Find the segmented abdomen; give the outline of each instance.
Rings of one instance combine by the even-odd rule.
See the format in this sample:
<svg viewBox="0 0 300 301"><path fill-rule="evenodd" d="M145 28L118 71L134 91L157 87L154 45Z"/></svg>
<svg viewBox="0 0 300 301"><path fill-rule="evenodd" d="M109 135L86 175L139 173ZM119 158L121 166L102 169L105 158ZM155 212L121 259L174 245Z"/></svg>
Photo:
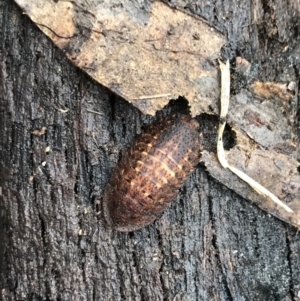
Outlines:
<svg viewBox="0 0 300 301"><path fill-rule="evenodd" d="M185 115L175 119L162 120L153 125L138 138L130 149L121 159L104 191L103 207L105 217L109 224L119 231L131 231L139 229L149 224L162 214L176 196L187 177L193 170L195 166L199 161L201 147L198 130L198 123L189 116Z"/></svg>

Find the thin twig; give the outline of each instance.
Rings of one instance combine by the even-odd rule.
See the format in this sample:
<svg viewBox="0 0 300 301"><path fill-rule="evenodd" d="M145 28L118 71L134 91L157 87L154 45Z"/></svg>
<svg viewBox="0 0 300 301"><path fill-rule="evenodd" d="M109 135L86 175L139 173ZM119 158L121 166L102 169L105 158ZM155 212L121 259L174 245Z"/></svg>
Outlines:
<svg viewBox="0 0 300 301"><path fill-rule="evenodd" d="M164 94L160 94L150 95L140 96L136 98L133 98L133 100L141 100L146 99L159 98L168 97L172 94L170 93L166 93Z"/></svg>
<svg viewBox="0 0 300 301"><path fill-rule="evenodd" d="M88 109L86 109L87 112L96 114L101 115L105 115L103 113L92 110Z"/></svg>

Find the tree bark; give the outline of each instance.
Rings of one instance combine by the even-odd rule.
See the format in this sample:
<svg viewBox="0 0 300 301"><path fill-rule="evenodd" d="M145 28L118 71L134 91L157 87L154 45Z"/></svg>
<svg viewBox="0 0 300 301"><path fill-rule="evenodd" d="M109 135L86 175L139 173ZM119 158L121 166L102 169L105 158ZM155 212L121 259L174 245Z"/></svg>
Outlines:
<svg viewBox="0 0 300 301"><path fill-rule="evenodd" d="M2 300L261 300L300 300L300 239L295 228L269 215L212 179L203 166L199 165L181 190L177 198L163 216L153 224L139 231L128 233L118 233L108 227L102 215L101 196L113 168L117 163L121 152L128 147L145 127L161 116L188 110L185 100L173 101L155 117L144 116L136 108L91 79L69 62L62 52L55 47L11 0L4 0L0 3L1 41L0 80L1 97L0 116L0 283ZM223 54L232 60L237 54L247 58L255 66L253 76L264 81L295 81L299 86L300 40L300 8L298 0L273 0L246 0L184 1L177 0L170 3L200 16L226 33L228 42ZM300 108L298 100L297 115L293 121L296 132L300 138L299 116Z"/></svg>

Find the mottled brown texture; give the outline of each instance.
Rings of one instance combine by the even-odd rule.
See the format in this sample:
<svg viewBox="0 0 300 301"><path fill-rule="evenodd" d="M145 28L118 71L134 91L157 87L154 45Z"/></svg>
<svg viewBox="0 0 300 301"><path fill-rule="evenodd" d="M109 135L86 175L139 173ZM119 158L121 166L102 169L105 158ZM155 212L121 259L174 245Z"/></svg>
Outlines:
<svg viewBox="0 0 300 301"><path fill-rule="evenodd" d="M225 42L223 35L201 20L158 1L149 0L142 2L104 0L100 1L91 0L63 1L44 0L41 8L40 0L16 0L22 9L58 47L62 49L69 59L77 66L82 69L97 81L123 97L135 106L145 114L153 115L168 103L170 98L176 99L183 94L189 102L191 114L195 116L212 107L217 114L218 109L215 104L219 98L218 68L211 62L219 57L221 49ZM167 94L167 96L156 97Z"/></svg>
<svg viewBox="0 0 300 301"><path fill-rule="evenodd" d="M201 146L199 132L197 131L199 124L189 116L185 115L178 118L170 118L166 120L161 120L152 126L139 137L127 153L123 155L118 166L115 169L109 182L105 188L103 201L104 215L109 224L119 231L131 231L136 230L148 225L161 215L175 197L186 179L199 161Z"/></svg>

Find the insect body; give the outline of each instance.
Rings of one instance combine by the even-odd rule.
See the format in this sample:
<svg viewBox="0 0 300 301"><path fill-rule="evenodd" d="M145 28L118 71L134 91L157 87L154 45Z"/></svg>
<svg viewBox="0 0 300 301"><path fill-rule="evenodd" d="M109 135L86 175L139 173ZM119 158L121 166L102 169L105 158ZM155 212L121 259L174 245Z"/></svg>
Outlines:
<svg viewBox="0 0 300 301"><path fill-rule="evenodd" d="M110 225L119 231L133 231L146 226L162 215L163 211L168 208L171 202L177 195L178 191L194 168L199 161L201 146L199 133L197 130L199 126L197 122L187 115L183 115L175 119L162 120L153 125L138 138L128 152L122 156L119 164L114 170L111 178L104 191L103 206L105 218Z"/></svg>

